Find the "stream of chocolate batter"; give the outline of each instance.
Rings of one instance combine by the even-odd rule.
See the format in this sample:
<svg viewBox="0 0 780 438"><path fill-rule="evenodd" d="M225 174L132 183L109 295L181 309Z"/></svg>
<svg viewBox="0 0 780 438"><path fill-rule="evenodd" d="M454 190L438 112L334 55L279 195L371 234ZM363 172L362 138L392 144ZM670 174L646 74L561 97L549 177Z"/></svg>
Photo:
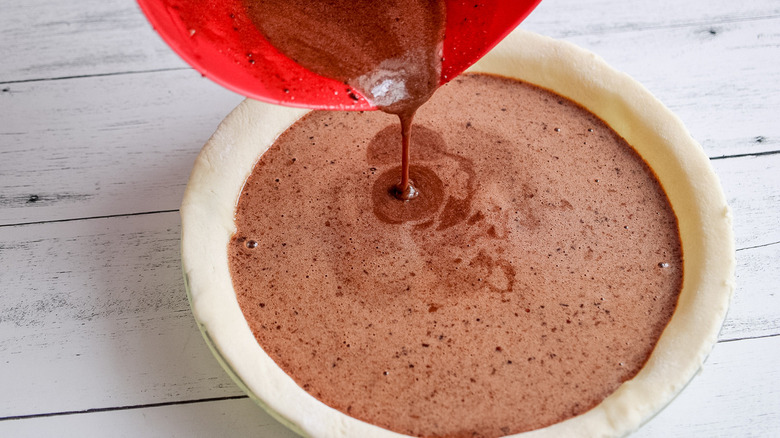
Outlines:
<svg viewBox="0 0 780 438"><path fill-rule="evenodd" d="M315 1L307 0L244 0L250 17L255 25L274 47L299 64L317 74L342 81L358 90L382 111L398 115L401 123L401 162L400 183L394 180L388 188L399 199L410 200L417 196L418 190L412 185L409 173L412 120L418 108L426 102L440 85L442 46L446 21L445 1L441 0L400 0L396 1L350 0Z"/></svg>

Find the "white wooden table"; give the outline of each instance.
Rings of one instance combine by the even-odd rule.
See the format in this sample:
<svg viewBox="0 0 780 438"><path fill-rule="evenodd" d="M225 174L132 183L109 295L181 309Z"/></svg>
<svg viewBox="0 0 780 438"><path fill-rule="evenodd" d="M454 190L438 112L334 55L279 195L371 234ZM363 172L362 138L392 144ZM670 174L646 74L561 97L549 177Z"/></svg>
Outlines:
<svg viewBox="0 0 780 438"><path fill-rule="evenodd" d="M180 273L178 208L193 160L221 119L243 98L212 84L182 62L157 36L131 0L0 0L0 436L240 436L293 437L240 392L211 356L191 317ZM720 340L698 378L665 410L635 435L642 437L705 437L780 436L780 162L780 3L776 0L544 0L523 27L584 46L643 83L680 116L711 158L734 213L737 250L737 289Z"/></svg>

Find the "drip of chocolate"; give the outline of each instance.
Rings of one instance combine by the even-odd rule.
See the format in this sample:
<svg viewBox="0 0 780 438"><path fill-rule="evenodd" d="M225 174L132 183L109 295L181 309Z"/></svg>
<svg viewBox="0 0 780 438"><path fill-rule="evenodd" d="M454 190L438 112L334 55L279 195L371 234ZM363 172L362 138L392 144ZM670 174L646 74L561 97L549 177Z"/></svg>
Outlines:
<svg viewBox="0 0 780 438"><path fill-rule="evenodd" d="M402 200L412 200L419 193L410 180L410 143L412 122L417 109L428 100L440 85L442 48L446 18L445 4L443 0L401 0L394 2L363 0L337 0L328 2L305 0L245 0L247 11L254 24L277 49L304 67L318 74L343 81L363 94L378 108L387 113L398 115L402 128L402 153L400 183L393 183L387 191Z"/></svg>

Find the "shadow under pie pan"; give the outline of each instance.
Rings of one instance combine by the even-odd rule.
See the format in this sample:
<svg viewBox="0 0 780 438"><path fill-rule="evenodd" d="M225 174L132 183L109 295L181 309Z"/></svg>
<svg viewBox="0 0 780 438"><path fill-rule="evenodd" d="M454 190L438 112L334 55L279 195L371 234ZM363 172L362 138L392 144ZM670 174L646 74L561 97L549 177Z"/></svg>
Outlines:
<svg viewBox="0 0 780 438"><path fill-rule="evenodd" d="M681 121L636 81L608 66L601 58L569 43L517 30L469 70L473 72L494 74L540 86L572 100L600 118L633 147L655 173L677 218L683 257L684 278L676 309L643 369L597 405L586 412L547 427L514 435L532 437L625 436L640 427L668 404L698 372L717 339L734 287L734 246L730 213L718 180L700 146L690 136ZM239 305L230 274L228 246L236 228L234 221L238 196L258 159L284 131L309 111L246 100L227 116L197 158L182 204L182 260L188 296L198 325L215 357L241 388L274 417L304 437L387 437L403 435L359 420L325 405L295 383L258 344Z"/></svg>

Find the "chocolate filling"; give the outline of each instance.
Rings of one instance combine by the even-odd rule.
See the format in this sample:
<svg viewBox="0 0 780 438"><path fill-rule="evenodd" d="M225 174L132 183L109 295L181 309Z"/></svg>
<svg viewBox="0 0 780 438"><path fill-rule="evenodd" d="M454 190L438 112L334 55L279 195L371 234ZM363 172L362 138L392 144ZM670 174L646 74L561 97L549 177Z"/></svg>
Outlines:
<svg viewBox="0 0 780 438"><path fill-rule="evenodd" d="M500 436L544 427L587 411L640 371L675 309L682 281L682 253L675 215L654 174L630 146L599 119L577 105L546 90L512 80L484 75L465 75L445 86L416 114L410 175L419 186L419 197L400 202L386 187L398 172L397 148L400 127L381 112L312 112L283 133L259 161L241 193L236 212L237 229L229 248L231 274L240 306L260 345L300 386L326 404L356 418L401 433L420 436Z"/></svg>

